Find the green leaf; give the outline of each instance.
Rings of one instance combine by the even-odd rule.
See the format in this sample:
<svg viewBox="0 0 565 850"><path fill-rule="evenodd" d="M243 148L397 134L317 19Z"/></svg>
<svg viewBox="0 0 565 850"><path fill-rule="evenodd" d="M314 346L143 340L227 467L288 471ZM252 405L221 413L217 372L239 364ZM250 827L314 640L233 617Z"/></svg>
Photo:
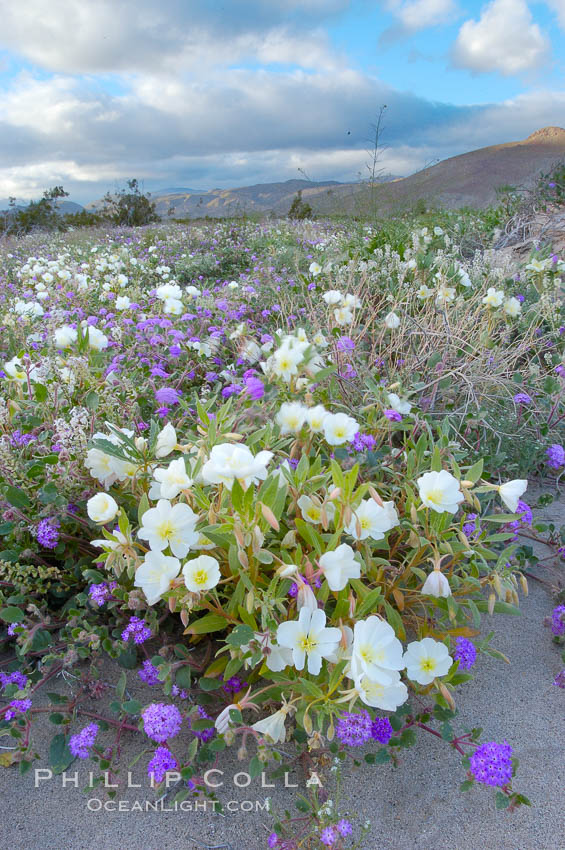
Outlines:
<svg viewBox="0 0 565 850"><path fill-rule="evenodd" d="M73 762L74 758L68 747L67 738L64 734L60 733L53 737L51 741L49 753L49 764L55 775L61 774Z"/></svg>
<svg viewBox="0 0 565 850"><path fill-rule="evenodd" d="M217 614L209 613L191 625L185 630L185 634L197 635L222 630L228 627L228 621L223 617Z"/></svg>
<svg viewBox="0 0 565 850"><path fill-rule="evenodd" d="M120 675L120 677L116 686L116 695L119 700L123 699L126 687L127 681L127 677L124 669Z"/></svg>
<svg viewBox="0 0 565 850"><path fill-rule="evenodd" d="M226 643L232 646L239 647L247 644L254 638L254 631L249 625L243 624L237 626L226 639Z"/></svg>
<svg viewBox="0 0 565 850"><path fill-rule="evenodd" d="M19 607L13 606L8 606L0 610L0 618L6 622L13 624L23 621L24 617L24 613Z"/></svg>
<svg viewBox="0 0 565 850"><path fill-rule="evenodd" d="M31 507L31 502L27 495L21 489L11 486L7 486L5 493L5 499L13 506L20 509L23 509Z"/></svg>
<svg viewBox="0 0 565 850"><path fill-rule="evenodd" d="M507 809L511 802L510 798L501 791L497 791L495 799L496 809Z"/></svg>
<svg viewBox="0 0 565 850"><path fill-rule="evenodd" d="M175 676L175 681L178 686L185 689L189 689L191 686L191 669L189 665L184 665L177 670Z"/></svg>
<svg viewBox="0 0 565 850"><path fill-rule="evenodd" d="M130 715L137 715L141 713L142 705L138 700L134 699L126 702L122 704L122 707L125 712Z"/></svg>
<svg viewBox="0 0 565 850"><path fill-rule="evenodd" d="M201 677L198 683L200 688L205 691L210 691L218 689L222 682L218 679L203 677Z"/></svg>
<svg viewBox="0 0 565 850"><path fill-rule="evenodd" d="M93 411L97 409L99 404L99 396L94 390L90 390L87 394L85 398L85 404L88 410Z"/></svg>
<svg viewBox="0 0 565 850"><path fill-rule="evenodd" d="M465 479L471 481L475 483L479 480L482 474L484 465L484 459L480 458L482 459L479 460L465 472Z"/></svg>
<svg viewBox="0 0 565 850"><path fill-rule="evenodd" d="M138 507L138 521L141 526L144 514L150 509L150 504L148 499L147 494L144 493L140 500Z"/></svg>

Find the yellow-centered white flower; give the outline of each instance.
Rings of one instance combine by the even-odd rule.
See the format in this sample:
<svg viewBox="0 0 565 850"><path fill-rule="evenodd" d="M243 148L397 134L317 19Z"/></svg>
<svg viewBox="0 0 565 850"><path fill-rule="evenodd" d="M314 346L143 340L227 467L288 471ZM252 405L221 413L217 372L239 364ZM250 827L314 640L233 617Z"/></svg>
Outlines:
<svg viewBox="0 0 565 850"><path fill-rule="evenodd" d="M185 563L182 569L185 584L188 590L192 592L203 592L214 588L220 580L221 576L218 561L213 557L206 555L202 555Z"/></svg>
<svg viewBox="0 0 565 850"><path fill-rule="evenodd" d="M172 506L170 501L161 498L155 507L148 510L143 514L141 527L138 532L138 538L148 541L150 548L154 551L162 551L169 546L173 554L179 558L186 556L190 549L197 544L200 535L194 529L199 518L188 505L179 503Z"/></svg>
<svg viewBox="0 0 565 850"><path fill-rule="evenodd" d="M202 468L202 478L205 483L212 484L224 484L230 491L236 478L244 488L261 480L265 480L267 476L267 465L273 457L273 452L263 450L254 456L247 446L227 443L223 443L213 447L209 459Z"/></svg>
<svg viewBox="0 0 565 850"><path fill-rule="evenodd" d="M322 659L332 655L335 651L341 638L341 632L339 628L325 626L326 620L326 613L320 609L301 608L298 620L281 623L277 630L277 644L292 650L293 664L297 670L303 670L307 659L307 670L312 675L318 675L321 669Z"/></svg>
<svg viewBox="0 0 565 850"><path fill-rule="evenodd" d="M173 499L183 490L190 488L193 482L192 478L189 477L186 471L185 460L183 456L170 462L168 467L155 469L153 475L160 488L159 494L161 498L169 499Z"/></svg>
<svg viewBox="0 0 565 850"><path fill-rule="evenodd" d="M163 555L160 551L151 551L146 554L143 562L136 572L134 586L142 589L149 605L153 605L170 589L172 581L178 576L180 568L180 562L177 558Z"/></svg>
<svg viewBox="0 0 565 850"><path fill-rule="evenodd" d="M345 531L357 540L363 540L370 537L375 540L381 540L388 531L399 524L399 518L394 503L389 501L380 506L372 498L361 502L353 514L350 523L346 526Z"/></svg>
<svg viewBox="0 0 565 850"><path fill-rule="evenodd" d="M308 413L308 409L299 402L287 402L282 404L276 416L276 423L280 426L281 434L294 433L298 433L306 422Z"/></svg>
<svg viewBox="0 0 565 850"><path fill-rule="evenodd" d="M406 686L400 679L400 674L391 670L391 682L387 685L377 682L371 680L366 676L361 675L354 679L355 688L360 698L366 705L383 710L394 711L408 699L408 690Z"/></svg>
<svg viewBox="0 0 565 850"><path fill-rule="evenodd" d="M454 514L458 511L459 504L465 499L459 488L459 482L455 477L445 470L424 473L417 481L420 497L424 505L439 513L447 512Z"/></svg>
<svg viewBox="0 0 565 850"><path fill-rule="evenodd" d="M502 304L504 300L505 294L503 290L497 290L493 287L488 288L486 296L483 297L482 302L484 304L487 306L496 308Z"/></svg>
<svg viewBox="0 0 565 850"><path fill-rule="evenodd" d="M435 640L428 637L420 641L415 641L408 644L403 659L406 669L408 678L422 685L428 685L436 678L447 674L453 662L444 643Z"/></svg>
<svg viewBox="0 0 565 850"><path fill-rule="evenodd" d="M347 442L351 442L359 430L359 425L356 420L344 413L333 414L329 413L323 418L323 430L326 441L331 445L341 445Z"/></svg>
<svg viewBox="0 0 565 850"><path fill-rule="evenodd" d="M365 676L370 680L385 685L392 684L395 680L395 672L404 669L402 644L396 636L390 624L376 616L372 615L365 620L359 621L355 624L351 657L351 676L355 679L361 676Z"/></svg>
<svg viewBox="0 0 565 850"><path fill-rule="evenodd" d="M313 524L320 524L322 521L322 506L314 503L312 499L306 495L302 495L297 502L304 520ZM335 507L333 503L329 502L325 504L324 509L328 520L334 519L335 511Z"/></svg>
<svg viewBox="0 0 565 850"><path fill-rule="evenodd" d="M104 524L114 519L118 512L119 508L113 497L106 493L99 493L89 499L87 503L87 512L90 519L94 522Z"/></svg>
<svg viewBox="0 0 565 850"><path fill-rule="evenodd" d="M155 450L155 454L158 459L166 456L172 452L177 446L177 437L176 432L171 423L168 423L160 432L157 439Z"/></svg>

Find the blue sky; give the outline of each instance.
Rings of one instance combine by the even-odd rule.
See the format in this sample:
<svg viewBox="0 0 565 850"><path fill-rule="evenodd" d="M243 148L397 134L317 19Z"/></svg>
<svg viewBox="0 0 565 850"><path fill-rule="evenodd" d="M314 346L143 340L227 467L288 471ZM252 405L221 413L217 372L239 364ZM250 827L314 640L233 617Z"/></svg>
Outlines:
<svg viewBox="0 0 565 850"><path fill-rule="evenodd" d="M371 127L380 106L387 103L380 166L386 174L407 175L433 161L487 145L519 140L545 125L565 126L565 1L489 0L243 0L28 0L24 3L0 0L0 197L36 198L47 187L62 183L73 199L84 203L136 176L150 190L173 186L203 188L228 187L300 177L303 171L313 180L355 181L366 175Z"/></svg>

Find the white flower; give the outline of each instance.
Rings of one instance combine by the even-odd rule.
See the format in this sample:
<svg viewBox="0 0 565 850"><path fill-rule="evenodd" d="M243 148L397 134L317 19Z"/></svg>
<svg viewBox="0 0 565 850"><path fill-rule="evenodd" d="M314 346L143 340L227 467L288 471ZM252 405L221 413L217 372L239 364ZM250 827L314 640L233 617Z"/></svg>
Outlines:
<svg viewBox="0 0 565 850"><path fill-rule="evenodd" d="M459 268L457 272L459 279L460 284L467 288L472 286L472 283L468 274L463 268Z"/></svg>
<svg viewBox="0 0 565 850"><path fill-rule="evenodd" d="M253 340L248 340L242 348L239 353L241 357L250 363L256 363L260 359L261 355L261 349L257 342Z"/></svg>
<svg viewBox="0 0 565 850"><path fill-rule="evenodd" d="M360 308L362 304L361 299L357 295L348 293L343 298L342 303L344 307L351 308Z"/></svg>
<svg viewBox="0 0 565 850"><path fill-rule="evenodd" d="M427 284L422 284L416 291L417 297L423 300L427 299L433 294L433 290L426 285Z"/></svg>
<svg viewBox="0 0 565 850"><path fill-rule="evenodd" d="M316 405L315 407L307 409L306 420L311 431L316 433L322 431L324 419L328 412L323 405Z"/></svg>
<svg viewBox="0 0 565 850"><path fill-rule="evenodd" d="M503 302L505 295L503 290L497 290L493 287L489 287L487 291L487 295L482 299L482 303L490 307L499 307Z"/></svg>
<svg viewBox="0 0 565 850"><path fill-rule="evenodd" d="M271 369L274 375L282 378L287 381L290 381L291 377L298 373L298 366L304 359L302 351L298 348L291 348L286 345L284 345L275 352L270 360Z"/></svg>
<svg viewBox="0 0 565 850"><path fill-rule="evenodd" d="M386 502L381 507L372 498L361 502L353 514L350 523L346 526L345 531L357 540L363 540L369 537L375 540L380 540L384 538L384 534L400 523L395 506L392 501ZM358 523L360 527L360 533L358 533Z"/></svg>
<svg viewBox="0 0 565 850"><path fill-rule="evenodd" d="M328 346L327 340L321 332L317 332L313 338L313 342L316 346L324 348Z"/></svg>
<svg viewBox="0 0 565 850"><path fill-rule="evenodd" d="M366 676L369 680L378 682L384 685L392 684L395 679L395 672L404 668L402 645L396 636L394 631L390 624L376 616L372 615L365 620L358 621L354 627L351 662L351 673L354 680L360 676Z"/></svg>
<svg viewBox="0 0 565 850"><path fill-rule="evenodd" d="M448 597L452 595L448 579L445 577L439 569L434 569L427 577L421 590L422 594L438 597Z"/></svg>
<svg viewBox="0 0 565 850"><path fill-rule="evenodd" d="M176 432L171 423L168 423L160 432L157 439L155 451L156 458L161 458L166 456L172 452L177 446L177 437Z"/></svg>
<svg viewBox="0 0 565 850"><path fill-rule="evenodd" d="M320 609L312 610L308 608L301 608L298 620L281 623L277 630L277 640L279 644L292 650L294 667L298 670L303 670L307 655L307 670L312 675L318 675L321 669L322 659L334 653L341 638L341 630L335 627L325 628L326 614Z"/></svg>
<svg viewBox="0 0 565 850"><path fill-rule="evenodd" d="M196 287L192 285L185 287L185 293L190 296L194 299L198 297L201 293L201 291Z"/></svg>
<svg viewBox="0 0 565 850"><path fill-rule="evenodd" d="M260 734L269 737L273 743L283 743L286 738L285 719L288 713L295 709L291 706L284 704L281 708L273 714L254 724L250 727Z"/></svg>
<svg viewBox="0 0 565 850"><path fill-rule="evenodd" d="M164 301L171 299L182 300L182 289L178 284L169 282L161 285L156 290L157 297Z"/></svg>
<svg viewBox="0 0 565 850"><path fill-rule="evenodd" d="M315 504L311 498L303 494L298 500L297 503L305 520L313 524L320 524L321 522L322 507ZM335 512L335 507L333 503L329 502L325 506L325 510L328 520L333 519Z"/></svg>
<svg viewBox="0 0 565 850"><path fill-rule="evenodd" d="M335 290L329 290L322 295L323 300L325 301L328 306L338 304L342 302L342 292Z"/></svg>
<svg viewBox="0 0 565 850"><path fill-rule="evenodd" d="M408 678L422 685L430 684L437 677L447 674L453 662L444 643L435 640L428 637L422 640L409 643L403 658L406 668Z"/></svg>
<svg viewBox="0 0 565 850"><path fill-rule="evenodd" d="M105 524L114 518L118 512L119 508L115 500L109 495L105 493L99 493L87 500L87 512L90 519L95 522Z"/></svg>
<svg viewBox="0 0 565 850"><path fill-rule="evenodd" d="M271 451L261 451L255 457L247 446L224 443L213 447L209 459L202 468L202 477L204 482L210 484L217 484L222 483L231 491L233 482L236 478L244 488L261 480L265 480L267 476L267 465L273 456Z"/></svg>
<svg viewBox="0 0 565 850"><path fill-rule="evenodd" d="M350 578L360 578L360 564L355 558L354 550L347 544L341 544L336 550L327 552L319 558L318 562L327 581L329 586L332 591L343 591Z"/></svg>
<svg viewBox="0 0 565 850"><path fill-rule="evenodd" d="M109 344L108 338L97 328L93 326L88 326L88 332L89 346L93 349L99 351L106 349Z"/></svg>
<svg viewBox="0 0 565 850"><path fill-rule="evenodd" d="M290 649L279 646L271 641L270 634L264 634L256 632L254 636L255 641L259 644L263 652L263 657L269 670L273 672L280 672L288 666L292 664L292 653ZM251 647L248 643L239 647L244 654L250 651ZM249 658L244 660L244 666L249 667L251 663L251 659Z"/></svg>
<svg viewBox="0 0 565 850"><path fill-rule="evenodd" d="M437 288L436 295L436 303L439 305L452 302L455 298L456 294L456 291L454 287L450 287L446 285L443 285Z"/></svg>
<svg viewBox="0 0 565 850"><path fill-rule="evenodd" d="M180 299L172 298L168 298L163 301L164 306L163 310L165 314L174 315L181 315L183 311L184 307L182 302Z"/></svg>
<svg viewBox="0 0 565 850"><path fill-rule="evenodd" d="M155 551L163 551L168 545L175 556L181 558L186 556L191 547L197 543L199 536L195 529L198 518L188 505L179 503L172 506L169 500L160 499L155 507L145 512L142 519L142 525L138 532L140 538L148 541L150 548Z"/></svg>
<svg viewBox="0 0 565 850"><path fill-rule="evenodd" d="M441 227L437 226L435 226L433 230L434 234L434 235L439 236L443 235L444 233L443 229Z"/></svg>
<svg viewBox="0 0 565 850"><path fill-rule="evenodd" d="M504 312L512 318L516 318L520 314L522 309L522 305L518 299L514 297L511 297L505 301L503 307Z"/></svg>
<svg viewBox="0 0 565 850"><path fill-rule="evenodd" d="M410 413L412 407L411 403L406 400L401 399L397 394L393 393L388 393L387 395L389 407L401 414L405 415Z"/></svg>
<svg viewBox="0 0 565 850"><path fill-rule="evenodd" d="M447 512L453 514L457 512L459 504L463 501L464 497L459 488L459 482L455 477L445 470L438 471L427 472L417 480L420 497L424 505L439 513Z"/></svg>
<svg viewBox="0 0 565 850"><path fill-rule="evenodd" d="M22 382L22 383L26 381L26 370L22 366L22 360L15 355L11 360L4 363L4 370L8 378L14 380Z"/></svg>
<svg viewBox="0 0 565 850"><path fill-rule="evenodd" d="M346 442L351 442L359 430L359 426L356 420L344 413L331 414L329 413L324 417L323 424L323 430L326 441L331 445L341 445Z"/></svg>
<svg viewBox="0 0 565 850"><path fill-rule="evenodd" d="M57 347L64 349L70 347L77 339L77 330L67 325L65 325L56 329L54 333L54 340Z"/></svg>
<svg viewBox="0 0 565 850"><path fill-rule="evenodd" d="M349 307L343 306L334 309L334 317L337 324L342 326L344 325L351 324L353 320L353 314Z"/></svg>
<svg viewBox="0 0 565 850"><path fill-rule="evenodd" d="M130 306L131 302L129 296L118 296L115 301L115 306L116 310L122 311L127 310Z"/></svg>
<svg viewBox="0 0 565 850"><path fill-rule="evenodd" d="M170 462L168 468L159 468L155 469L153 474L155 481L160 484L160 497L167 499L173 499L183 490L191 487L193 480L187 475L184 457L180 457Z"/></svg>
<svg viewBox="0 0 565 850"><path fill-rule="evenodd" d="M231 281L230 283L229 281L228 287L229 289L234 290L239 288L239 283L236 281Z"/></svg>
<svg viewBox="0 0 565 850"><path fill-rule="evenodd" d="M314 277L320 274L322 270L322 267L315 261L311 263L309 267L309 271Z"/></svg>
<svg viewBox="0 0 565 850"><path fill-rule="evenodd" d="M298 433L304 425L308 414L308 410L305 406L298 402L287 402L282 404L275 418L276 422L280 426L281 434L294 433Z"/></svg>
<svg viewBox="0 0 565 850"><path fill-rule="evenodd" d="M232 724L230 717L230 711L235 709L239 711L239 707L235 704L230 704L222 710L215 720L215 728L219 734L225 734Z"/></svg>
<svg viewBox="0 0 565 850"><path fill-rule="evenodd" d="M221 579L221 575L218 561L213 557L206 555L202 555L194 559L186 562L182 568L185 584L188 590L194 592L201 592L209 590L215 587Z"/></svg>
<svg viewBox="0 0 565 850"><path fill-rule="evenodd" d="M394 311L390 311L387 315L384 320L385 326L390 329L396 329L401 325L401 321L398 315Z"/></svg>
<svg viewBox="0 0 565 850"><path fill-rule="evenodd" d="M142 589L150 606L158 602L162 595L170 589L171 583L178 575L180 567L180 562L177 558L163 555L161 552L151 551L146 554L144 561L137 570L135 576L134 586Z"/></svg>
<svg viewBox="0 0 565 850"><path fill-rule="evenodd" d="M519 498L525 493L528 485L528 481L523 479L517 479L503 484L498 487L498 492L503 502L509 510L513 513L517 512Z"/></svg>
<svg viewBox="0 0 565 850"><path fill-rule="evenodd" d="M356 689L361 699L366 705L388 711L394 711L408 699L408 690L405 684L400 681L400 675L391 671L391 682L387 685L377 682L372 681L366 676L360 676L354 680Z"/></svg>

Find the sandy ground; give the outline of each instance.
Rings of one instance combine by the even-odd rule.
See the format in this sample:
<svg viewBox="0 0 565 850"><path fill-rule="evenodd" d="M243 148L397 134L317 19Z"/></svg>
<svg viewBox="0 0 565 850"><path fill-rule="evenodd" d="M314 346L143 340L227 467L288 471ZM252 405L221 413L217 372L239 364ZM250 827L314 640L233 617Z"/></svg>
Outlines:
<svg viewBox="0 0 565 850"><path fill-rule="evenodd" d="M483 726L484 740L509 741L521 763L513 786L530 798L533 806L511 813L495 810L493 789L477 787L463 794L458 787L465 776L457 753L440 740L422 732L414 749L404 751L400 766L382 765L347 769L339 810L350 817L356 826L369 817L373 827L363 846L367 850L562 850L565 846L565 692L551 683L563 665L543 621L552 608L552 598L543 584L531 581L529 598L523 601L521 617L496 617L485 622L485 631L496 630L492 644L510 658L510 666L482 654L476 666L476 679L458 690L459 726ZM236 788L232 777L246 765L237 762L234 751L222 764L225 786L217 791L224 804L232 801L233 811L222 816L209 811L166 811L173 807L168 802L162 811L130 811L133 801L154 800L154 793L145 785L145 759L132 768L132 780L144 786L117 790L124 811L92 810L104 805L107 797L97 789L84 794L89 764L73 764L66 776L72 780L75 769L79 770L78 789L70 780L65 788L61 776L36 783L33 770L21 779L14 768L0 769L0 792L4 811L0 821L0 850L173 850L207 848L231 850L264 850L270 821L265 812L241 810L261 804L269 794L278 813L293 807L296 791L285 790L280 779L274 789L262 789L258 778L247 788ZM34 740L39 752L46 754L54 727L42 719ZM127 732L123 742L124 766L136 755L139 746ZM564 521L563 502L546 510L547 519ZM132 680L132 694L148 702L148 689ZM69 693L72 685L59 678L49 689ZM45 758L36 766L47 767Z"/></svg>

